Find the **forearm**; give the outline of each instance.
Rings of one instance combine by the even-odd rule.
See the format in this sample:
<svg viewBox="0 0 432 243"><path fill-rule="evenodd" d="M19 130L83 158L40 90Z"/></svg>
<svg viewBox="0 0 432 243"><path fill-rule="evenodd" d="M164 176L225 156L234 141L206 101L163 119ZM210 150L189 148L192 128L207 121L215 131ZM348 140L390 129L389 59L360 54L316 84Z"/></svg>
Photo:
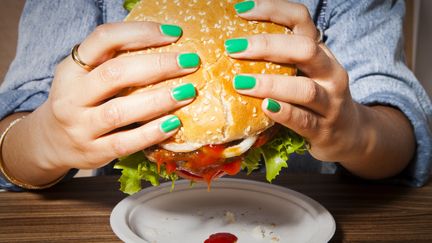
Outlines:
<svg viewBox="0 0 432 243"><path fill-rule="evenodd" d="M44 145L43 136L42 137L44 131L36 121L37 114L31 113L15 113L0 121L0 128L1 134L8 127L11 122L25 115L27 117L15 124L8 132L3 142L2 149L3 166L9 177L14 178L19 181L28 184L36 186L41 186L46 185L56 180L66 173L67 173L68 169L55 167L45 161L43 155L47 149Z"/></svg>
<svg viewBox="0 0 432 243"><path fill-rule="evenodd" d="M367 179L381 179L396 175L405 168L414 156L415 148L415 140L412 128L407 118L398 110L392 107L380 106L372 106L370 107L358 105L359 122L356 126L351 146L351 151L347 151L347 156L341 161L341 165L354 174Z"/></svg>

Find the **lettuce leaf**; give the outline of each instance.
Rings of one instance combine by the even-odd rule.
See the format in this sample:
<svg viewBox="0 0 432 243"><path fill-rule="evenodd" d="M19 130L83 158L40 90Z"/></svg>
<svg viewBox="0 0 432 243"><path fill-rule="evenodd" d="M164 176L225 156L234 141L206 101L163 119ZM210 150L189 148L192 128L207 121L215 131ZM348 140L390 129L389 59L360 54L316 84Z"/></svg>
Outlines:
<svg viewBox="0 0 432 243"><path fill-rule="evenodd" d="M160 183L160 179L169 180L173 182L172 189L174 186L174 182L179 178L175 173L169 174L166 171L164 166L161 166L159 174L157 170L157 165L153 163L147 159L142 151L123 157L119 158L118 162L114 166L115 169L122 169L122 174L119 180L120 184L120 190L123 192L131 195L141 190L142 186L141 184L143 180L150 182L154 186L158 186Z"/></svg>
<svg viewBox="0 0 432 243"><path fill-rule="evenodd" d="M306 150L305 145L305 140L300 136L287 128L283 127L279 131L277 135L270 141L264 145L258 148L252 148L248 153L245 158L244 162L242 164L242 168L247 169L247 173L250 174L255 169L259 168L259 164L262 159L265 163L266 171L266 177L267 181L271 182L278 175L282 168L287 168L288 166L287 162L290 154L295 153L303 154Z"/></svg>
<svg viewBox="0 0 432 243"><path fill-rule="evenodd" d="M266 169L266 179L270 182L279 174L282 168L288 168L287 161L291 153L303 153L306 151L305 146L305 140L300 136L285 127L280 129L277 135L270 141L264 145L258 148L252 148L246 156L241 168L247 170L247 175L260 167L260 161L264 161ZM160 173L158 173L156 164L148 160L142 151L130 155L119 158L118 162L114 165L114 169L122 169L122 174L118 181L121 183L120 190L128 194L134 194L142 189L142 181L148 181L154 186L158 186L161 180L172 180L172 190L174 187L174 183L179 177L174 173L168 174L163 164L160 169Z"/></svg>

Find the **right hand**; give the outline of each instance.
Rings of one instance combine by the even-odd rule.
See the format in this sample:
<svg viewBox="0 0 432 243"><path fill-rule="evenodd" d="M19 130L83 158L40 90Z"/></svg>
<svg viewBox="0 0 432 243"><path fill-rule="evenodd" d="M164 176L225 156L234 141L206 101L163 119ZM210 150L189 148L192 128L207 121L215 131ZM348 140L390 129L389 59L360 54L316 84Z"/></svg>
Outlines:
<svg viewBox="0 0 432 243"><path fill-rule="evenodd" d="M156 53L114 57L118 51L133 50L170 44L178 39L161 33L159 24L151 22L127 22L101 25L82 42L78 51L81 60L87 64L96 68L89 72L78 65L69 56L57 66L49 97L45 103L35 111L33 121L41 125L43 137L41 147L49 148L41 150L45 153L40 155L46 163L50 163L46 167L91 169L101 167L116 158L130 154L161 142L174 134L178 128L165 133L161 128L161 123L170 117L163 114L190 103L193 99L176 101L171 94L171 89L166 87L122 97L114 97L118 92L127 87L136 86L143 86L195 72L197 68L182 69L177 62L178 53ZM141 123L139 127L119 131L118 128L137 122Z"/></svg>

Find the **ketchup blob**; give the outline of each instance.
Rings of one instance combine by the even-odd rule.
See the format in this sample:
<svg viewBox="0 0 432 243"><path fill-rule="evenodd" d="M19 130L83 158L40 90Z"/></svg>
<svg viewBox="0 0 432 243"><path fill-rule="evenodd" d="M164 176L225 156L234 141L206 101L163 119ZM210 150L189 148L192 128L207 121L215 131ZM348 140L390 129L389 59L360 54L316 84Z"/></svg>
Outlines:
<svg viewBox="0 0 432 243"><path fill-rule="evenodd" d="M204 243L236 243L238 238L234 235L230 233L226 233L225 232L221 233L217 233L210 235L210 236L206 241L205 239Z"/></svg>

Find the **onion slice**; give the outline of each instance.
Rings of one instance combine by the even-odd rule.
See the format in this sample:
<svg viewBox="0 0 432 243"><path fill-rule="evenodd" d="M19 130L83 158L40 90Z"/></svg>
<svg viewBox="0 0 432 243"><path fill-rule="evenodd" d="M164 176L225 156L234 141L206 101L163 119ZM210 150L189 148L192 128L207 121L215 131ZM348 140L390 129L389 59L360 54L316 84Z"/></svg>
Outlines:
<svg viewBox="0 0 432 243"><path fill-rule="evenodd" d="M180 143L182 144L176 143L166 143L164 144L160 144L161 147L167 150L174 152L189 152L194 151L202 147L204 145L197 143Z"/></svg>
<svg viewBox="0 0 432 243"><path fill-rule="evenodd" d="M222 153L222 157L225 158L229 158L239 156L249 150L256 141L258 137L256 136L250 136L252 137L248 137L238 144L224 149ZM203 145L204 144L194 143L166 143L164 144L160 144L161 147L167 150L174 152L189 152L194 151L202 147Z"/></svg>
<svg viewBox="0 0 432 243"><path fill-rule="evenodd" d="M258 137L256 136L250 136L252 137L248 137L238 144L224 149L222 156L225 158L229 158L238 156L244 153L251 148L253 144L254 144Z"/></svg>

